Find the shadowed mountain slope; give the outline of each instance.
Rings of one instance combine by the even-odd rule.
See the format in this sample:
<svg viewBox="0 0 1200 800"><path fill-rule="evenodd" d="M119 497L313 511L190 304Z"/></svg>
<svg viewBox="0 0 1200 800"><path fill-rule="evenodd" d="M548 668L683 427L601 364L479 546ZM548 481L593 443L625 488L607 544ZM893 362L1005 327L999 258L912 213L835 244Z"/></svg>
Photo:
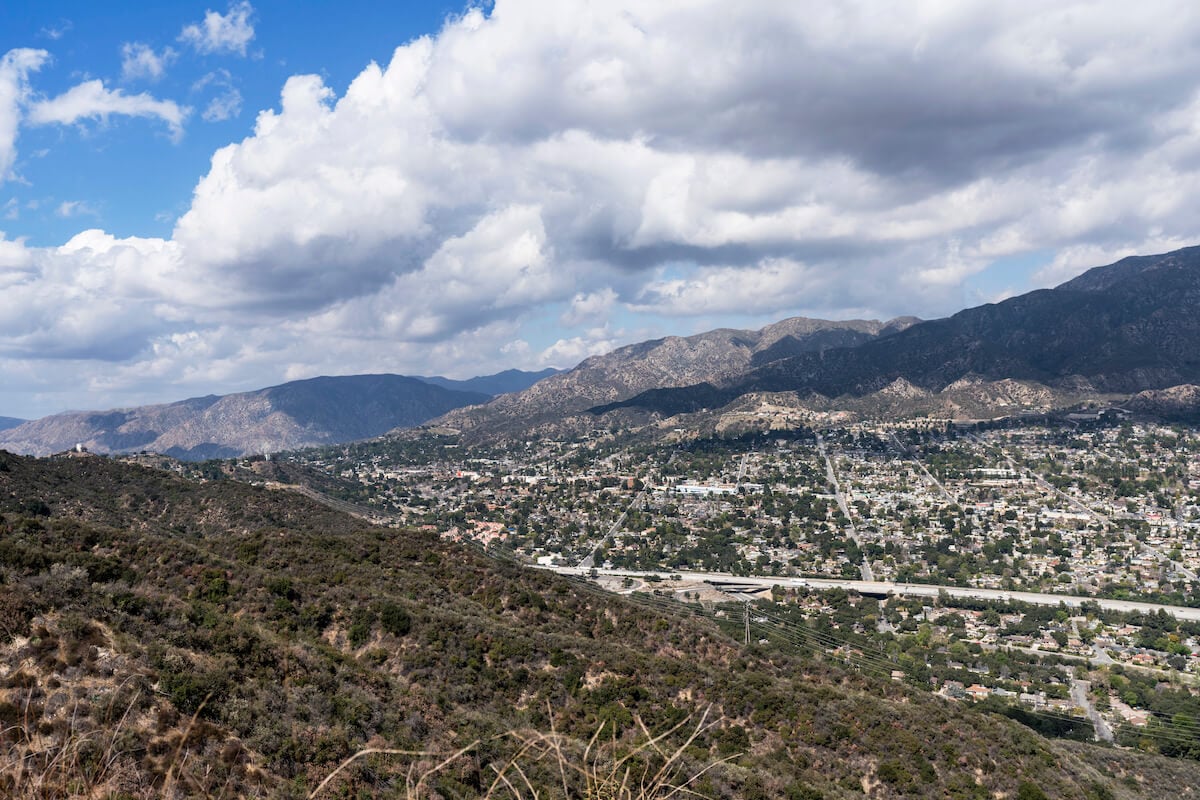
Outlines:
<svg viewBox="0 0 1200 800"><path fill-rule="evenodd" d="M396 374L312 378L246 393L194 398L175 403L99 412L67 412L28 422L0 434L0 448L33 455L45 455L70 449L79 444L94 452L115 453L148 450L187 459L226 457L350 441L376 436L394 428L415 426L454 408L487 401L488 395L450 390Z"/></svg>
<svg viewBox="0 0 1200 800"><path fill-rule="evenodd" d="M540 381L561 371L553 368L547 368L536 372L513 369L486 376L479 376L463 380L451 379L439 376L416 376L419 380L451 390L483 393L492 396L521 391Z"/></svg>
<svg viewBox="0 0 1200 800"><path fill-rule="evenodd" d="M1089 391L1127 394L1200 381L1200 248L1189 248L1158 256L1132 258L1091 271L1056 288L1036 291L997 303L965 310L947 318L919 323L899 333L853 347L792 356L737 375L682 388L657 388L630 399L596 407L597 414L622 407L641 409L665 415L720 407L750 392L793 392L802 397L815 394L828 398L865 396L902 380L921 390L937 393L959 380L1016 380Z"/></svg>
<svg viewBox="0 0 1200 800"><path fill-rule="evenodd" d="M552 434L566 421L598 404L622 400L649 389L667 386L680 386L735 377L756 365L799 353L824 352L831 348L851 346L894 335L917 321L912 317L883 322L865 320L829 321L797 317L785 320L756 331L719 329L687 337L668 337L621 347L609 353L588 358L573 369L546 378L523 392L502 396L484 406L453 412L436 422L450 427L499 434L522 435L532 430Z"/></svg>

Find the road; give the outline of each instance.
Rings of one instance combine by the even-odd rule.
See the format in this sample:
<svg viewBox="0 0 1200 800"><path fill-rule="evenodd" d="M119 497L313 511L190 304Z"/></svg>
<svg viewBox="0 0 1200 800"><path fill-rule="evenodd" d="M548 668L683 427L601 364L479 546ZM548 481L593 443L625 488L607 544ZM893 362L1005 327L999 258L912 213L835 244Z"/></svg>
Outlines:
<svg viewBox="0 0 1200 800"><path fill-rule="evenodd" d="M874 596L898 595L937 598L942 591L952 598L1020 602L1034 605L1055 606L1062 604L1070 608L1079 608L1084 602L1097 604L1101 609L1110 611L1150 613L1163 610L1181 620L1200 621L1200 608L1072 595L1063 595L969 587L959 587L874 581L766 576L737 576L725 573L678 571L657 573L644 570L594 569L597 575L638 578L656 573L662 580L676 574L683 580L728 587L740 587L746 589L769 589L774 586L789 588L810 588L821 590L840 588ZM544 567L561 574L588 577L591 569L579 567Z"/></svg>
<svg viewBox="0 0 1200 800"><path fill-rule="evenodd" d="M1054 494L1069 504L1107 527L1112 524L1109 517L1096 511L1072 496L1062 491L1048 482L1040 475L1029 469L1018 468L1006 450L998 445L992 445L998 450L1014 472L1027 475L1041 488ZM1126 540L1143 552L1163 562L1170 563L1176 573L1194 582L1197 577L1195 572L1186 568L1183 564L1173 560L1166 554L1126 533ZM969 437L980 444L989 445L973 434Z"/></svg>
<svg viewBox="0 0 1200 800"><path fill-rule="evenodd" d="M1086 716L1093 724L1096 737L1100 740L1110 743L1114 741L1113 731L1097 710L1092 703L1089 695L1090 683L1076 678L1073 666L1069 671L1071 678L1070 695L1073 702L1085 711Z"/></svg>
<svg viewBox="0 0 1200 800"><path fill-rule="evenodd" d="M618 532L626 519L630 510L644 498L647 490L644 487L633 499L613 524L605 535L601 537L586 557L579 562L578 568L586 570L594 567L594 558L596 553L603 544Z"/></svg>
<svg viewBox="0 0 1200 800"><path fill-rule="evenodd" d="M954 504L958 504L957 500L936 477L931 474L920 459L912 454L910 450L902 444L896 435L893 432L890 436L893 442L903 455L914 463L924 475L928 482L937 488L948 502Z"/></svg>
<svg viewBox="0 0 1200 800"><path fill-rule="evenodd" d="M847 521L847 530L848 534L858 548L862 550L861 542L853 523L847 503L839 482L831 459L827 452L823 439L818 432L816 438L818 449L825 462L827 479L834 489L837 504ZM873 581L873 573L865 552L860 567L860 575L863 581Z"/></svg>
<svg viewBox="0 0 1200 800"><path fill-rule="evenodd" d="M740 489L746 472L750 457L750 453L742 454L735 483L738 489Z"/></svg>

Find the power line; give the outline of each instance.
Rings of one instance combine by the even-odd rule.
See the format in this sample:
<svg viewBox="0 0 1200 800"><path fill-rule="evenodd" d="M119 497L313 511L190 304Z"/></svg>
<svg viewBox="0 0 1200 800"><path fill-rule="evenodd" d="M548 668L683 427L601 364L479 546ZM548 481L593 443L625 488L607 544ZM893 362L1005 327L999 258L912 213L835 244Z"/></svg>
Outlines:
<svg viewBox="0 0 1200 800"><path fill-rule="evenodd" d="M798 649L811 651L815 650L873 672L888 674L895 670L904 671L907 678L913 678L903 668L901 663L861 648L865 645L833 630L823 631L802 625L761 608L751 609L751 602L744 602L746 629L753 627ZM1144 709L1146 716L1164 727L1142 728L1144 734L1157 738L1192 744L1200 743L1200 720L1177 719L1178 715ZM656 595L635 593L629 597L637 602L676 614L684 610L720 621L719 611L710 611L702 606L683 603ZM1092 723L1086 718L1047 709L1033 709L1031 713L1067 721ZM832 652L844 649L842 653Z"/></svg>

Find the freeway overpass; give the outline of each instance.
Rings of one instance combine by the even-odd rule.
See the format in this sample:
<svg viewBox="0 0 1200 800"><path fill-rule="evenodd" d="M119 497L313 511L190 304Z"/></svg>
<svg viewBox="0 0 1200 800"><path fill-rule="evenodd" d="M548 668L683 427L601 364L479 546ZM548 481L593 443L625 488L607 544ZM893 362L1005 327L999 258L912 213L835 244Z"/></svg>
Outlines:
<svg viewBox="0 0 1200 800"><path fill-rule="evenodd" d="M1057 606L1061 603L1070 608L1078 608L1085 602L1094 603L1104 610L1147 613L1163 610L1181 620L1200 621L1200 608L1194 608L1136 601L1115 600L1093 597L967 587L960 587L858 580L765 576L737 576L725 573L678 571L667 573L648 571L571 567L545 567L561 574L587 578L593 575L639 578L655 575L664 580L677 576L680 581L711 584L714 588L743 592L779 586L785 588L809 588L819 590L839 588L873 596L897 595L935 598L942 592L953 598L1023 602L1027 604Z"/></svg>

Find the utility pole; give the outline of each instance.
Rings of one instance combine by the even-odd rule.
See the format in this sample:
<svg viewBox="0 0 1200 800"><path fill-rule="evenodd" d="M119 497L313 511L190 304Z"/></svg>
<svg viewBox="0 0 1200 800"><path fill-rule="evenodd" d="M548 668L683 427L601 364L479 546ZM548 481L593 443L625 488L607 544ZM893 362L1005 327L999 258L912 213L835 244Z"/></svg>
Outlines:
<svg viewBox="0 0 1200 800"><path fill-rule="evenodd" d="M750 603L748 600L744 602L744 614L745 636L745 645L750 645Z"/></svg>

